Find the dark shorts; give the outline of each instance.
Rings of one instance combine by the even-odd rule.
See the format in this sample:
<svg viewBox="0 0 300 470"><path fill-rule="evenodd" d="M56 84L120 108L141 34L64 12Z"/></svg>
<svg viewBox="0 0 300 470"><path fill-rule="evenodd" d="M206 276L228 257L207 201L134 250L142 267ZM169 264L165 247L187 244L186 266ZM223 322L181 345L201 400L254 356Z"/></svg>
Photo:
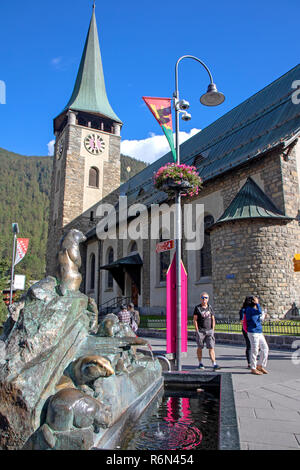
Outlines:
<svg viewBox="0 0 300 470"><path fill-rule="evenodd" d="M214 349L215 345L215 341L214 332L211 328L211 330L199 330L199 332L196 332L196 341L199 348L202 349L204 348L204 342L206 345L207 349Z"/></svg>

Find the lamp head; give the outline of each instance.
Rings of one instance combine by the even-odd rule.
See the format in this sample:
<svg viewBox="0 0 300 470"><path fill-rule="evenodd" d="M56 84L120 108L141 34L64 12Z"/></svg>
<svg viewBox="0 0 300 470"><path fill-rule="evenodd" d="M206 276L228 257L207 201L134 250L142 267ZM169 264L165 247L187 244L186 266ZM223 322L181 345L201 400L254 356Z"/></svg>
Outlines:
<svg viewBox="0 0 300 470"><path fill-rule="evenodd" d="M223 103L225 99L225 97L222 93L218 91L216 86L214 83L210 83L208 87L207 92L201 96L200 100L201 104L208 106L215 106L219 105Z"/></svg>
<svg viewBox="0 0 300 470"><path fill-rule="evenodd" d="M14 234L18 234L19 232L19 228L17 223L13 223L12 226L12 231Z"/></svg>
<svg viewBox="0 0 300 470"><path fill-rule="evenodd" d="M178 104L179 108L179 109L184 110L185 110L189 109L189 105L190 106L188 101L184 100L180 100Z"/></svg>
<svg viewBox="0 0 300 470"><path fill-rule="evenodd" d="M182 119L183 121L187 121L191 120L191 114L190 114L186 112L185 111L182 115Z"/></svg>

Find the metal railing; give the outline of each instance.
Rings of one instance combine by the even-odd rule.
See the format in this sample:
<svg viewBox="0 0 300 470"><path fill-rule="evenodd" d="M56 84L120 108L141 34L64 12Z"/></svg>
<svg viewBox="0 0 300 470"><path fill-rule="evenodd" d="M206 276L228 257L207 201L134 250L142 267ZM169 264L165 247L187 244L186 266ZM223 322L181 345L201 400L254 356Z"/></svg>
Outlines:
<svg viewBox="0 0 300 470"><path fill-rule="evenodd" d="M98 310L99 312L99 317L105 315L109 313L114 313L115 310L119 308L121 304L125 304L126 305L131 301L131 297L116 297L114 298L109 300L100 305Z"/></svg>
<svg viewBox="0 0 300 470"><path fill-rule="evenodd" d="M263 333L269 335L287 335L300 336L300 321L294 320L279 320L277 321L267 321L263 322ZM216 332L233 333L242 333L242 327L240 321L237 319L216 319L216 325L215 330ZM153 319L145 318L141 315L141 321L139 326L140 328L159 329L166 329L166 318ZM188 328L193 328L193 321L188 319Z"/></svg>

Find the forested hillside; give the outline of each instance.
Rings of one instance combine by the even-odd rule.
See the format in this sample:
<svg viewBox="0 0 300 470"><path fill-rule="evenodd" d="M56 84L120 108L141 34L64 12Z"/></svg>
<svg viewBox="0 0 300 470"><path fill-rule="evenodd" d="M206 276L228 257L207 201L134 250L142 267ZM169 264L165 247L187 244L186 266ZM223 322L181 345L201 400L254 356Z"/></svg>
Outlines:
<svg viewBox="0 0 300 470"><path fill-rule="evenodd" d="M0 225L1 229L0 242L0 258L7 261L8 265L11 265L12 241L11 223L17 222L20 229L19 238L30 238L28 253L15 269L18 274L25 273L32 279L39 279L44 276L45 266L45 256L47 240L49 209L49 202L52 166L52 157L29 157L16 154L0 148ZM121 177L122 183L143 169L147 164L127 156L121 156Z"/></svg>
<svg viewBox="0 0 300 470"><path fill-rule="evenodd" d="M29 244L28 253L21 263L17 267L18 273L27 272L34 279L39 279L44 272L45 266L45 254L47 239L49 208L49 201L52 161L52 157L27 157L19 155L0 149L0 224L1 228L0 249L0 255L2 259L8 259L10 264L12 253L12 236L11 225L14 221L18 223L20 232L18 237L30 239Z"/></svg>

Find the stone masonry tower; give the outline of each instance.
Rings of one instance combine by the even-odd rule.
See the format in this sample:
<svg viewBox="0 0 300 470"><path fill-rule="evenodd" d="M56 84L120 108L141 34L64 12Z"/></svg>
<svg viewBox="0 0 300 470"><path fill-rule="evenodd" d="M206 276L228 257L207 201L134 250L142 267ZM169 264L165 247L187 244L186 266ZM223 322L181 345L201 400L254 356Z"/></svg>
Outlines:
<svg viewBox="0 0 300 470"><path fill-rule="evenodd" d="M66 227L75 226L83 231L87 230L86 218L88 218L88 209L94 205L120 185L120 132L122 123L110 106L106 92L94 7L89 29L72 96L63 110L54 120L54 131L56 139L52 175L48 239L47 254L47 274L54 274L55 260L59 241Z"/></svg>

